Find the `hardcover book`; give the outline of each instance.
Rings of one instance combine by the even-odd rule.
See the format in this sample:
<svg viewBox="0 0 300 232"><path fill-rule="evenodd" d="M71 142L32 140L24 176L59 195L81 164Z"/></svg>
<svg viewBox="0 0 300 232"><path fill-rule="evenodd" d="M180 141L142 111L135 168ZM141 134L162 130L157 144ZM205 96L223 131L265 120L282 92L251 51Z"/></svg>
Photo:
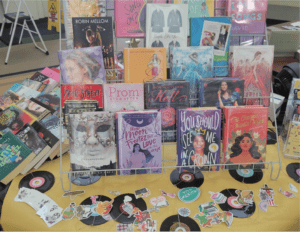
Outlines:
<svg viewBox="0 0 300 232"><path fill-rule="evenodd" d="M42 120L44 118L50 114L51 112L47 109L41 105L29 99L23 98L16 103L17 106L21 108L27 112L28 112L37 118L38 121Z"/></svg>
<svg viewBox="0 0 300 232"><path fill-rule="evenodd" d="M95 17L91 18L85 17L78 18L72 18L73 22L74 42L74 49L89 47L101 46L102 48L105 69L106 71L106 76L107 80L115 79L115 71L109 69L114 69L114 43L113 36L112 17Z"/></svg>
<svg viewBox="0 0 300 232"><path fill-rule="evenodd" d="M153 82L145 82L145 109L157 109L161 112L162 124L162 142L176 142L176 110L179 108L186 108L190 106L190 95L189 93L190 89L189 87L190 85L188 81L180 80L176 81L170 80L167 81Z"/></svg>
<svg viewBox="0 0 300 232"><path fill-rule="evenodd" d="M92 170L97 171L90 174L97 176L108 175L115 175L116 171L110 171L104 172L105 169L116 169L115 137L114 118L113 114L109 112L85 112L81 114L69 114L70 136L70 158L72 171L87 170ZM80 174L74 174L77 176Z"/></svg>
<svg viewBox="0 0 300 232"><path fill-rule="evenodd" d="M231 17L209 17L205 18L191 18L191 46L214 46L214 66L216 67L214 70L214 76L228 76L228 57L229 47L230 43L229 43L231 32Z"/></svg>
<svg viewBox="0 0 300 232"><path fill-rule="evenodd" d="M98 47L94 47L66 50L62 51L58 51L58 55L61 67L62 83L67 84L101 84L106 83L106 77L104 65L103 60L103 55L101 46L96 46Z"/></svg>
<svg viewBox="0 0 300 232"><path fill-rule="evenodd" d="M18 102L21 98L20 96L13 92L14 91L9 90L2 94L4 95L0 96L0 109L4 110L7 107L11 104L14 103Z"/></svg>
<svg viewBox="0 0 300 232"><path fill-rule="evenodd" d="M197 169L208 170L219 170L219 166L214 166L220 163L220 153L221 145L220 147L221 135L221 109L211 108L198 108L180 109L178 110L177 127L177 166L190 166L190 168L194 168L194 164ZM203 166L208 165L210 166Z"/></svg>
<svg viewBox="0 0 300 232"><path fill-rule="evenodd" d="M46 84L47 84L47 86L43 91L43 92L48 93L53 90L53 89L59 85L59 81L58 83L56 80L49 77L39 72L37 72L29 79L33 80Z"/></svg>
<svg viewBox="0 0 300 232"><path fill-rule="evenodd" d="M35 117L14 104L11 104L10 106L1 112L0 113L0 134L2 130L2 134L5 129L10 129L13 134L15 134L27 123L28 123L32 124L36 119Z"/></svg>
<svg viewBox="0 0 300 232"><path fill-rule="evenodd" d="M146 29L146 3L150 2L149 0L115 0L115 15L116 33L116 37L145 37ZM156 3L166 3L166 0L152 0L151 2Z"/></svg>
<svg viewBox="0 0 300 232"><path fill-rule="evenodd" d="M47 84L46 84L36 81L26 78L25 78L21 84L24 86L25 86L31 89L35 90L39 92L43 92L45 89L46 87L47 89Z"/></svg>
<svg viewBox="0 0 300 232"><path fill-rule="evenodd" d="M147 16L146 25L147 30L146 39L146 47L163 47L167 48L167 59L168 65L173 63L172 60L172 51L174 47L187 47L188 18L188 4L147 4L147 11L146 18Z"/></svg>
<svg viewBox="0 0 300 232"><path fill-rule="evenodd" d="M214 106L220 109L224 108L226 106L239 106L243 105L244 87L244 80L237 78L212 78L210 79L204 79L200 80L199 91L200 89L199 96L200 107L210 107Z"/></svg>
<svg viewBox="0 0 300 232"><path fill-rule="evenodd" d="M120 171L120 175L155 173L161 173L161 163L162 159L161 152L161 113L155 110L150 111L122 112L116 112L117 124L117 136L118 158L119 169L131 169L129 170L124 170Z"/></svg>
<svg viewBox="0 0 300 232"><path fill-rule="evenodd" d="M104 97L105 95L104 102L104 111L108 111L114 113L117 111L124 110L144 110L144 88L143 84L137 84L121 83L119 84L104 84L103 87Z"/></svg>
<svg viewBox="0 0 300 232"><path fill-rule="evenodd" d="M244 93L244 105L260 105L269 106L271 100L267 97L270 97L272 78L272 74L274 54L274 46L265 45L263 46L233 46L232 49L233 54L231 61L231 76L241 78L239 79L244 79L245 83L244 84L245 88Z"/></svg>
<svg viewBox="0 0 300 232"><path fill-rule="evenodd" d="M167 71L166 60L166 48L124 48L124 63L125 83L143 83L146 81L156 80L154 81L163 80L167 79L166 69Z"/></svg>
<svg viewBox="0 0 300 232"><path fill-rule="evenodd" d="M22 174L26 174L30 169L34 167L37 163L42 158L49 152L50 148L47 144L29 124L25 124L24 126L16 135L35 155L35 156L31 162L21 171Z"/></svg>
<svg viewBox="0 0 300 232"><path fill-rule="evenodd" d="M225 169L253 169L264 168L264 164L266 157L267 132L268 128L268 107L241 106L232 107L225 107L223 112L225 117L225 123L223 133L223 152L222 163L227 164Z"/></svg>
<svg viewBox="0 0 300 232"><path fill-rule="evenodd" d="M0 139L0 165L1 169L0 176L1 183L6 185L20 173L31 161L34 158L35 154L31 152L31 150L25 145L11 132L6 132Z"/></svg>
<svg viewBox="0 0 300 232"><path fill-rule="evenodd" d="M198 47L174 48L173 52L173 56L174 56L171 75L171 79L183 79L190 82L190 91L191 107L200 106L197 100L199 95L199 80L205 78L212 78L213 76L214 50L212 46L208 47L203 47Z"/></svg>
<svg viewBox="0 0 300 232"><path fill-rule="evenodd" d="M37 91L29 88L18 83L16 83L5 92L4 93L3 95L7 94L10 91L12 91L21 97L24 97L29 99L32 98L36 97L41 93Z"/></svg>

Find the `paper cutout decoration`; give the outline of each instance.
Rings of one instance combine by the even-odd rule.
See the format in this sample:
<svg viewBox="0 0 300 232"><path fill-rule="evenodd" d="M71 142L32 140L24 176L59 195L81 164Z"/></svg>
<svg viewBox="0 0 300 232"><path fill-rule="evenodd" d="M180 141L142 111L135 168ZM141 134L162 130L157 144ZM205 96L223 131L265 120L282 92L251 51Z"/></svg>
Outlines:
<svg viewBox="0 0 300 232"><path fill-rule="evenodd" d="M102 201L98 202L97 209L96 208L97 213L101 216L107 215L110 212L112 208L112 204L114 200L109 201L111 202L107 201L101 202Z"/></svg>
<svg viewBox="0 0 300 232"><path fill-rule="evenodd" d="M282 191L281 188L280 186L279 191L280 192L285 196L288 198L294 198L296 195L294 193L287 191Z"/></svg>
<svg viewBox="0 0 300 232"><path fill-rule="evenodd" d="M199 188L193 187L189 187L181 189L178 192L178 196L181 201L185 203L189 203L193 202L199 198L201 192Z"/></svg>
<svg viewBox="0 0 300 232"><path fill-rule="evenodd" d="M176 196L176 194L174 193L167 193L163 190L160 190L162 195L164 196L168 196L172 198L175 198Z"/></svg>
<svg viewBox="0 0 300 232"><path fill-rule="evenodd" d="M295 192L298 193L298 190L293 184L289 183L289 186L290 190Z"/></svg>
<svg viewBox="0 0 300 232"><path fill-rule="evenodd" d="M259 193L259 197L261 200L261 201L259 204L260 207L265 213L267 210L264 202L263 204L262 201L265 201L267 204L267 206L279 206L275 204L274 199L275 192L274 189L270 188L266 183L264 186L265 187L260 188Z"/></svg>
<svg viewBox="0 0 300 232"><path fill-rule="evenodd" d="M76 207L76 203L72 202L73 203L70 203L69 207L67 207L64 211L62 215L62 219L65 220L70 220L74 217L76 212L75 213L76 208L74 207Z"/></svg>
<svg viewBox="0 0 300 232"><path fill-rule="evenodd" d="M190 209L186 208L182 207L184 208L180 208L178 211L178 214L183 217L188 217L189 216L191 212Z"/></svg>
<svg viewBox="0 0 300 232"><path fill-rule="evenodd" d="M108 190L108 192L116 196L119 196L121 193L121 191L115 191L117 190L114 191Z"/></svg>
<svg viewBox="0 0 300 232"><path fill-rule="evenodd" d="M143 189L139 189L135 191L135 195L136 199L141 198L145 198L149 196L150 196L151 193L149 189L145 188L141 188Z"/></svg>
<svg viewBox="0 0 300 232"><path fill-rule="evenodd" d="M134 222L134 225L138 225L141 224L148 219L151 219L151 215L150 212L146 211L139 211L138 213L133 216L136 218Z"/></svg>
<svg viewBox="0 0 300 232"><path fill-rule="evenodd" d="M138 225L138 229L139 229L143 232L156 232L157 230L157 222L156 220L148 219L147 220L142 223L143 224Z"/></svg>
<svg viewBox="0 0 300 232"><path fill-rule="evenodd" d="M251 190L246 190L240 191L242 190L236 190L236 194L238 195L237 200L237 202L241 204L242 205L246 206L253 203L254 201L253 202L254 192Z"/></svg>
<svg viewBox="0 0 300 232"><path fill-rule="evenodd" d="M150 202L154 207L164 207L169 206L169 204L165 197L164 196L160 196L156 198L152 198L151 197Z"/></svg>
<svg viewBox="0 0 300 232"><path fill-rule="evenodd" d="M217 207L216 208L216 203L212 201L205 203L199 205L198 208L200 212L200 213L205 214L212 215L217 212L219 211Z"/></svg>
<svg viewBox="0 0 300 232"><path fill-rule="evenodd" d="M262 201L259 203L259 207L262 211L267 212L267 208L268 204L267 201Z"/></svg>
<svg viewBox="0 0 300 232"><path fill-rule="evenodd" d="M220 204L224 204L226 202L227 198L225 195L219 192L214 193L214 192L209 191L209 192L211 195L211 199L215 201L216 203Z"/></svg>

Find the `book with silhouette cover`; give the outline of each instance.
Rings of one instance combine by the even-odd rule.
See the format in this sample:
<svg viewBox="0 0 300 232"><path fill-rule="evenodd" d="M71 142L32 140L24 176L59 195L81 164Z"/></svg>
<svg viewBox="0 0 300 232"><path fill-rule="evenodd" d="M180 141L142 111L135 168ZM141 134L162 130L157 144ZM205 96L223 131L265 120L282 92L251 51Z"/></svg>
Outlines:
<svg viewBox="0 0 300 232"><path fill-rule="evenodd" d="M225 120L223 132L223 152L222 163L226 164L225 169L260 169L265 167L264 164L266 157L267 132L268 128L268 108L260 106L230 106L223 109Z"/></svg>
<svg viewBox="0 0 300 232"><path fill-rule="evenodd" d="M220 144L221 140L221 110L214 107L208 108L196 108L180 109L178 110L177 125L177 166L191 166L192 169L196 164L196 169L207 170L219 170L219 166L215 166L220 163L220 152L221 148Z"/></svg>

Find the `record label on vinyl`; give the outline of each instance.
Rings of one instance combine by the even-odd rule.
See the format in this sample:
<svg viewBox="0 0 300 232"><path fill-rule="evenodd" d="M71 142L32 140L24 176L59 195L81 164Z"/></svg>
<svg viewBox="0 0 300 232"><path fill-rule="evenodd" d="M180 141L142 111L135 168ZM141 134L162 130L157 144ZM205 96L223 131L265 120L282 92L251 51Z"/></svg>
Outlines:
<svg viewBox="0 0 300 232"><path fill-rule="evenodd" d="M183 231L181 232L190 231L201 231L200 227L198 225L192 218L188 217L183 217L179 215L172 215L164 220L160 228L160 231L172 231L176 232Z"/></svg>
<svg viewBox="0 0 300 232"><path fill-rule="evenodd" d="M238 169L237 172L240 176L245 177L250 177L254 175L254 171L251 169Z"/></svg>
<svg viewBox="0 0 300 232"><path fill-rule="evenodd" d="M300 163L291 163L287 165L286 170L288 175L297 182L300 183Z"/></svg>
<svg viewBox="0 0 300 232"><path fill-rule="evenodd" d="M180 189L190 187L194 187L198 188L202 185L204 181L204 177L201 171L199 170L194 171L196 172L189 172L183 171L185 172L180 172L176 169L174 170L173 170L170 176L170 179L173 185L174 185Z"/></svg>
<svg viewBox="0 0 300 232"><path fill-rule="evenodd" d="M239 169L237 170L229 170L230 175L236 180L242 183L251 184L257 183L257 182L261 181L263 177L263 173L262 169L254 169L256 170L248 169Z"/></svg>
<svg viewBox="0 0 300 232"><path fill-rule="evenodd" d="M45 193L47 191L51 189L55 182L55 178L53 174L49 172L45 171L37 171L28 174L22 178L19 184L19 188L25 187L28 188L37 190L41 192L41 193Z"/></svg>

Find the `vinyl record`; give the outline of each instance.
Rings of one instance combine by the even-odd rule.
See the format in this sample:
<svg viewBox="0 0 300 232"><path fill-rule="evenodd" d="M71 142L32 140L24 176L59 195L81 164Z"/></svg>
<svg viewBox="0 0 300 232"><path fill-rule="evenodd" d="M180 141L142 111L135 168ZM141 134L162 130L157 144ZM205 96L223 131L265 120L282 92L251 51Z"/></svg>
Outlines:
<svg viewBox="0 0 300 232"><path fill-rule="evenodd" d="M229 170L230 175L236 180L242 183L251 184L256 183L262 180L263 176L263 171L260 169L239 169L237 170Z"/></svg>
<svg viewBox="0 0 300 232"><path fill-rule="evenodd" d="M136 208L137 208L141 211L143 211L147 210L147 206L144 200L141 198L136 199L135 195L133 194L124 194L117 196L114 200L112 209L110 213L113 219L118 222L121 223L126 224L130 224L134 222L136 218L132 215L131 217L125 210L124 212L123 206L125 205L124 200L126 201L126 200L130 199L127 204L128 204L131 209Z"/></svg>
<svg viewBox="0 0 300 232"><path fill-rule="evenodd" d="M297 182L300 183L300 163L291 163L287 165L286 170L288 175Z"/></svg>
<svg viewBox="0 0 300 232"><path fill-rule="evenodd" d="M54 175L52 173L45 171L37 171L28 174L22 178L19 184L19 188L25 187L28 188L37 190L41 192L42 193L44 193L50 189L54 185L55 179Z"/></svg>
<svg viewBox="0 0 300 232"><path fill-rule="evenodd" d="M188 217L183 217L179 215L172 215L164 220L160 228L160 231L201 231L200 227L198 225L192 218Z"/></svg>
<svg viewBox="0 0 300 232"><path fill-rule="evenodd" d="M90 209L92 213L90 217L86 219L83 219L80 221L87 225L91 225L94 226L103 224L107 222L107 220L102 217L102 216L98 214L96 210L97 206L98 205L93 205L92 201L89 196L89 198L87 198L79 204L82 205L90 205ZM99 197L95 200L98 201L111 201L111 199L109 197L101 195L96 195Z"/></svg>
<svg viewBox="0 0 300 232"><path fill-rule="evenodd" d="M219 207L224 211L228 211L232 213L234 217L241 218L245 218L249 217L253 214L254 214L256 207L254 201L253 203L246 206L242 205L236 201L238 195L235 191L238 189L226 189L220 192L220 193L224 194L227 198L226 202L222 204L219 204Z"/></svg>
<svg viewBox="0 0 300 232"><path fill-rule="evenodd" d="M69 175L69 178L71 178L71 182L76 185L83 186L90 185L98 181L101 177L102 176L89 176L75 177L71 175Z"/></svg>
<svg viewBox="0 0 300 232"><path fill-rule="evenodd" d="M173 170L170 176L170 181L171 179L172 184L181 189L183 188L190 187L195 187L199 188L203 183L204 181L204 177L201 171L199 170L195 171L197 172L189 171L184 171L180 172L176 169L174 170Z"/></svg>

